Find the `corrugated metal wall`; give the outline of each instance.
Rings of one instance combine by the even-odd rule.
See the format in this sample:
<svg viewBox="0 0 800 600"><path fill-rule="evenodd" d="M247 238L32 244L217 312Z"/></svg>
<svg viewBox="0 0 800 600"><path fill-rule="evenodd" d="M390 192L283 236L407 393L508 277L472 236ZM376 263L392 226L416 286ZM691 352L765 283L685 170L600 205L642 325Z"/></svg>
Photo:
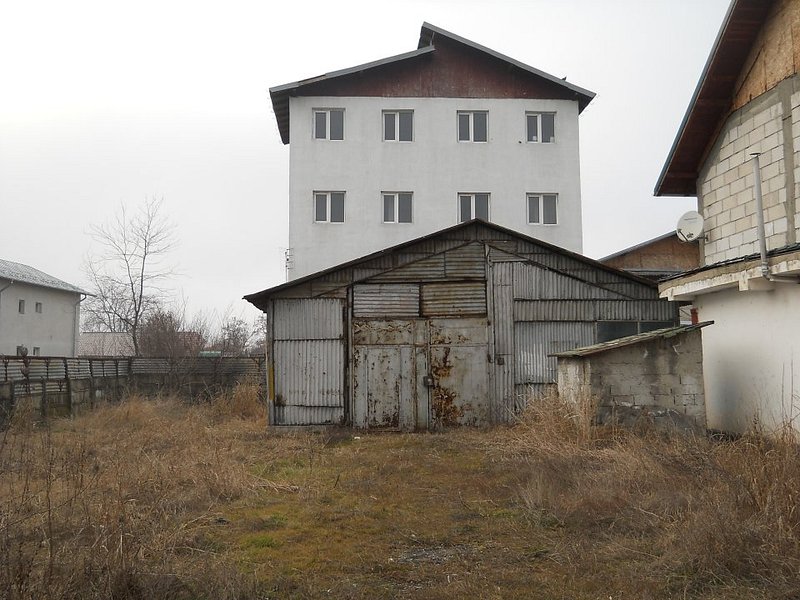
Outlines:
<svg viewBox="0 0 800 600"><path fill-rule="evenodd" d="M384 318L389 317L418 316L420 309L420 297L419 284L358 284L353 287L353 317L375 317Z"/></svg>
<svg viewBox="0 0 800 600"><path fill-rule="evenodd" d="M328 298L305 298L296 300L280 299L274 301L272 366L274 375L273 406L272 417L275 423L286 425L328 424L343 422L344 417L345 377L344 300Z"/></svg>
<svg viewBox="0 0 800 600"><path fill-rule="evenodd" d="M486 314L486 291L484 281L478 282L456 283L439 283L423 284L421 290L421 307L423 316L470 315Z"/></svg>

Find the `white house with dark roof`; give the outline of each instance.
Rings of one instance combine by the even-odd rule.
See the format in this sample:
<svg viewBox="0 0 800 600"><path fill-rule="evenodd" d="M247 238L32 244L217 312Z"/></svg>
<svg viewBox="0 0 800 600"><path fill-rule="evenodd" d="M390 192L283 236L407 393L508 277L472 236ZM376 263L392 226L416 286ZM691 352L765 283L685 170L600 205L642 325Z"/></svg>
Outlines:
<svg viewBox="0 0 800 600"><path fill-rule="evenodd" d="M24 264L0 259L0 355L18 355L24 347L30 356L75 356L79 337L80 303L87 294L84 290Z"/></svg>
<svg viewBox="0 0 800 600"><path fill-rule="evenodd" d="M579 253L582 249L582 232L578 132L578 115L594 97L594 93L425 22L416 50L332 73L271 88L270 94L282 141L290 146L289 232L288 272L290 280L477 217Z"/></svg>
<svg viewBox="0 0 800 600"><path fill-rule="evenodd" d="M705 233L700 242L700 266L660 284L660 294L667 299L693 302L701 321L715 321L703 334L703 361L708 427L741 432L757 421L768 428L788 422L796 427L800 406L800 260L798 194L800 171L800 41L795 32L800 18L800 0L733 0L656 186L655 195L697 196L698 210L704 217Z"/></svg>

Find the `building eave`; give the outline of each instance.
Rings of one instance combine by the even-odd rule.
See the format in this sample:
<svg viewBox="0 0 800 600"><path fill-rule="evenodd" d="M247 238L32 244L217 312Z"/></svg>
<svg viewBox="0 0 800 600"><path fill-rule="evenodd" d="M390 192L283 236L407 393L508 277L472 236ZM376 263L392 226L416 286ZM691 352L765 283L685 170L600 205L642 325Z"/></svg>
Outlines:
<svg viewBox="0 0 800 600"><path fill-rule="evenodd" d="M289 99L302 87L343 77L382 67L391 64L419 57L435 51L434 46L430 46L412 51L347 68L302 80L273 87L269 90L283 145L289 143Z"/></svg>
<svg viewBox="0 0 800 600"><path fill-rule="evenodd" d="M516 67L531 74L556 84L574 93L579 104L579 114L589 104L596 94L589 90L567 82L565 78L560 78L540 70L479 44L426 22L422 26L419 43L419 48L434 44L436 35L444 36Z"/></svg>
<svg viewBox="0 0 800 600"><path fill-rule="evenodd" d="M654 196L695 196L697 178L708 148L716 136L722 121L729 114L735 85L757 35L774 0L732 0L672 145L655 187Z"/></svg>
<svg viewBox="0 0 800 600"><path fill-rule="evenodd" d="M578 109L580 113L595 98L595 93L540 70L426 22L422 26L418 48L412 51L347 68L302 80L272 87L269 90L272 104L282 142L287 145L290 141L289 106L291 96L302 94L302 88L372 70L380 69L399 62L416 59L435 51L434 38L438 36L446 37L515 67L529 74L559 86L573 95L578 104Z"/></svg>
<svg viewBox="0 0 800 600"><path fill-rule="evenodd" d="M726 290L737 290L741 292L758 292L771 291L778 285L786 285L786 282L792 283L789 278L779 282L766 279L762 274L760 256L750 255L736 260L705 267L659 283L660 296L671 301L691 301L700 296ZM779 278L797 277L797 283L800 283L800 249L793 246L792 250L773 254L768 258L770 275Z"/></svg>

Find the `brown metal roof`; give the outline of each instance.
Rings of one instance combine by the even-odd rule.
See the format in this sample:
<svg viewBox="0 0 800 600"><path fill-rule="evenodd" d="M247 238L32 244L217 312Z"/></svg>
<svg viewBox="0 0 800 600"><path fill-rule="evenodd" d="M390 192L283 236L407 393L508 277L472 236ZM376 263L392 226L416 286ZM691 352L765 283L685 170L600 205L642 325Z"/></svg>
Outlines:
<svg viewBox="0 0 800 600"><path fill-rule="evenodd" d="M511 66L530 80L534 79L543 83L551 92L558 91L554 97L575 99L581 112L595 96L595 93L570 83L565 80L549 74L442 29L427 23L423 23L417 50L367 63L315 77L270 88L270 94L274 111L283 143L289 144L289 100L291 96L302 95L331 95L331 85L334 80L352 80L354 76L360 76L369 71L372 79L381 80L380 74L404 64L422 60L436 50L434 43L437 38L445 38L450 42L455 42L489 57L493 60L501 61ZM359 85L357 95L399 95L396 91L377 87L370 93L364 93L363 86ZM394 79L396 74L388 72L389 79ZM323 91L327 93L314 94Z"/></svg>
<svg viewBox="0 0 800 600"><path fill-rule="evenodd" d="M711 52L654 190L655 196L695 196L698 173L709 147L713 142L720 127L730 112L734 88L752 46L772 5L774 0L732 0Z"/></svg>

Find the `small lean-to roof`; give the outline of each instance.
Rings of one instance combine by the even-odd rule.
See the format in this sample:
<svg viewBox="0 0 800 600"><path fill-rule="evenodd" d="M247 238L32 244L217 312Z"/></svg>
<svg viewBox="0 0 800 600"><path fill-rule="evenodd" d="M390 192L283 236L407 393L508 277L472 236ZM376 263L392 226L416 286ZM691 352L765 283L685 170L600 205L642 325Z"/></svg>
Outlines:
<svg viewBox="0 0 800 600"><path fill-rule="evenodd" d="M684 325L656 330L617 339L593 345L562 352L551 354L550 356L561 358L576 358L588 356L624 347L661 338L666 339L691 331L703 328L714 323L713 320L701 323L689 325Z"/></svg>
<svg viewBox="0 0 800 600"><path fill-rule="evenodd" d="M595 260L552 244L525 235L518 232L481 219L473 219L396 245L370 254L293 280L261 291L246 295L242 298L258 308L263 310L263 302L275 294L320 278L335 272L357 266L420 243L470 227L479 226L499 232L542 247L554 253L565 256L591 267L615 274L625 279L636 282L650 288L656 288L657 284L650 280L616 268L600 263Z"/></svg>
<svg viewBox="0 0 800 600"><path fill-rule="evenodd" d="M730 112L735 86L749 54L774 0L732 0L687 110L655 187L654 194L658 196L695 196L698 173L707 151L717 134L722 122Z"/></svg>
<svg viewBox="0 0 800 600"><path fill-rule="evenodd" d="M577 100L580 113L594 97L595 93L570 83L563 79L549 74L440 28L425 22L422 26L418 46L416 50L306 79L273 87L269 89L274 111L283 143L289 144L289 97L302 94L303 89L371 71L377 73L390 66L418 59L435 52L435 41L437 37L443 37L482 53L556 86Z"/></svg>
<svg viewBox="0 0 800 600"><path fill-rule="evenodd" d="M2 279L76 293L89 295L89 293L82 289L51 276L30 266L19 263L6 260L0 259L0 279Z"/></svg>

